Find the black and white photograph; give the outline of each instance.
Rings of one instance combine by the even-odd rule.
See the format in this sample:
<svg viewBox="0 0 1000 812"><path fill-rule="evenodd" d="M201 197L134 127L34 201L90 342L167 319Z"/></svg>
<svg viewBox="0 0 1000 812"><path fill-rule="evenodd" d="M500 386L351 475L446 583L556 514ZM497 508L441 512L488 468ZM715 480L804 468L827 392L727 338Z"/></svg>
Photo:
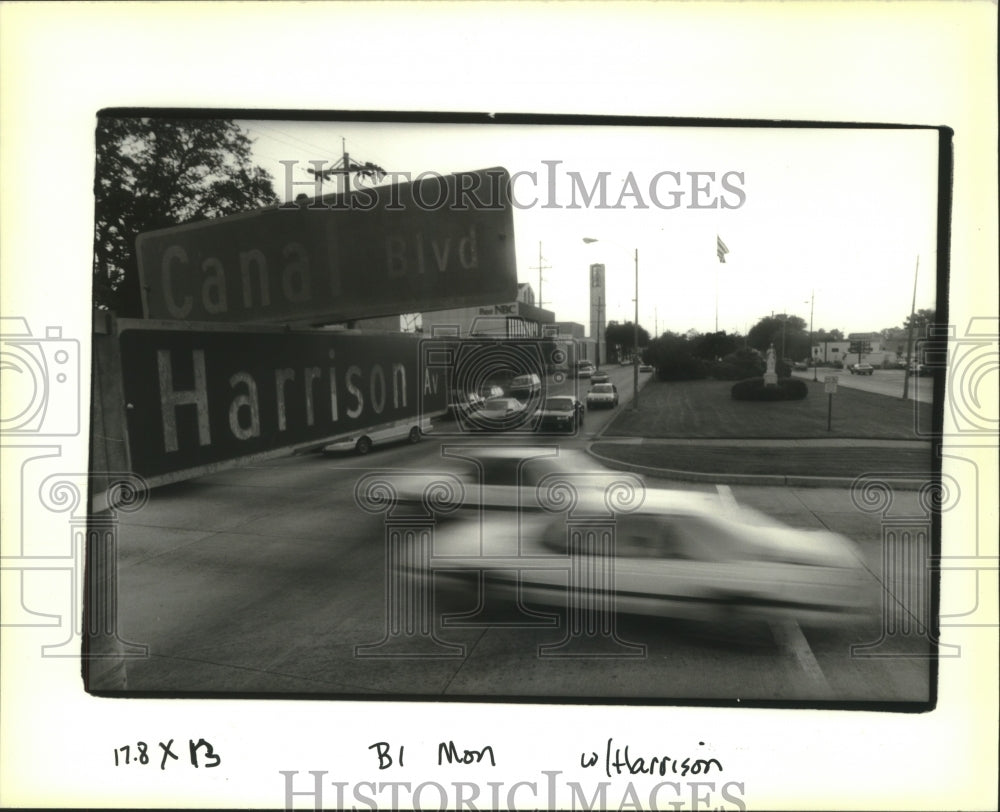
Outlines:
<svg viewBox="0 0 1000 812"><path fill-rule="evenodd" d="M996 5L986 2L722 2L0 4L1 233L0 424L3 499L0 569L0 805L11 808L552 809L991 809L997 790L997 396L998 387Z"/></svg>
<svg viewBox="0 0 1000 812"><path fill-rule="evenodd" d="M937 585L917 563L937 549L932 519L943 496L934 453L935 379L944 382L933 330L947 290L947 266L938 261L937 225L949 217L950 133L931 128L710 125L489 118L475 123L240 118L108 110L97 119L95 289L101 365L93 387L99 456L131 477L106 482L110 510L123 498L115 570L118 646L143 642L149 654L89 689L154 695L223 694L571 701L934 705Z"/></svg>

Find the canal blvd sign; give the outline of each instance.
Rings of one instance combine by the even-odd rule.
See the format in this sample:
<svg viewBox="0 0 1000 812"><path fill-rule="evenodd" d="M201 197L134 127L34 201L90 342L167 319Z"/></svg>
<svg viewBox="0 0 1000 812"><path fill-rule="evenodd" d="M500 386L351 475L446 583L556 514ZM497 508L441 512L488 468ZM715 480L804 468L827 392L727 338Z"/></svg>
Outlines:
<svg viewBox="0 0 1000 812"><path fill-rule="evenodd" d="M334 195L298 201L250 213L147 232L136 238L140 280L145 318L206 322L314 325L419 311L490 304L515 298L517 281L509 173L500 167L445 176L434 174L414 182L353 190L348 197Z"/></svg>

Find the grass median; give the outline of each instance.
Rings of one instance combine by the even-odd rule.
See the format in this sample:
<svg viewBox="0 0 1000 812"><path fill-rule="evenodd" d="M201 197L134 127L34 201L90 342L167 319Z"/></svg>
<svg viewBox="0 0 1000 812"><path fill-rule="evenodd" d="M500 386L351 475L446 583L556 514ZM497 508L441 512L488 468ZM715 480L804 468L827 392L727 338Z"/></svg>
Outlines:
<svg viewBox="0 0 1000 812"><path fill-rule="evenodd" d="M828 398L822 383L807 382L810 394L804 400L779 402L734 401L730 395L731 382L717 381L660 382L652 379L641 391L638 411L627 402L593 447L596 454L627 464L701 473L834 477L852 478L867 473L930 474L933 465L930 446L931 406L843 387L833 396L830 431L827 427ZM616 438L644 438L640 443L619 443ZM880 441L914 441L914 444L886 444ZM776 440L775 446L767 446L765 440ZM712 441L701 444L689 444L698 440Z"/></svg>

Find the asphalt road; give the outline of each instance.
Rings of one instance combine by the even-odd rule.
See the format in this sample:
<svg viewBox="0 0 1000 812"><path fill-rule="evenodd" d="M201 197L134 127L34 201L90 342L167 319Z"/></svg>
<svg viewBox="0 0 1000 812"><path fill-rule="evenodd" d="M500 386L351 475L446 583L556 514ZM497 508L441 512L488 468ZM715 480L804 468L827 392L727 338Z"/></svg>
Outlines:
<svg viewBox="0 0 1000 812"><path fill-rule="evenodd" d="M837 376L837 385L901 399L903 394L905 370L893 370L875 369L872 375L853 375L846 369L839 370L819 368L815 371L817 379L821 382L828 376ZM929 376L911 376L908 389L908 399L930 404L933 396L933 378ZM813 370L792 372L795 377L809 380L813 380Z"/></svg>
<svg viewBox="0 0 1000 812"><path fill-rule="evenodd" d="M333 697L488 698L517 697L617 701L746 701L824 703L923 702L928 699L930 663L925 635L906 617L908 634L883 635L883 615L899 602L837 630L812 629L792 621L709 629L696 624L617 618L615 657L544 657L542 650L567 638L566 618L558 613L533 626L445 627L435 612L429 618L433 633L417 636L421 656L397 657L411 643L389 628L386 537L399 517L361 509L354 488L367 473L453 470L462 462L442 456L442 447L464 441L446 436L377 450L365 457L290 456L155 489L144 509L122 518L118 538L119 635L125 640L149 646L148 658L128 661L128 690L173 695L217 693L322 695ZM722 512L737 504L756 508L794 527L833 529L859 542L873 599L900 594L913 573L883 567L883 518L858 510L845 489L676 484L669 487L715 493ZM583 448L613 413L589 412L583 436L560 441L560 448ZM631 369L611 370L626 402L631 389ZM904 495L892 509L920 513L917 498ZM874 644L867 653L902 653L910 656L853 656L852 645Z"/></svg>

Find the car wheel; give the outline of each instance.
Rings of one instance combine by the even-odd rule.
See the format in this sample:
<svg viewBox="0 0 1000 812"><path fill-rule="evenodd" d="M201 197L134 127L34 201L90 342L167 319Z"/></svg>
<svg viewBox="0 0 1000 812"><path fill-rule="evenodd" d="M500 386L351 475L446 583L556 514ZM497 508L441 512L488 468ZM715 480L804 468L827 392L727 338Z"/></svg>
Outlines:
<svg viewBox="0 0 1000 812"><path fill-rule="evenodd" d="M369 453L372 447L372 441L366 436L359 438L355 446L355 450L358 455L365 455Z"/></svg>
<svg viewBox="0 0 1000 812"><path fill-rule="evenodd" d="M419 442L421 438L421 432L419 427L415 426L411 428L408 437L408 441L412 444Z"/></svg>

